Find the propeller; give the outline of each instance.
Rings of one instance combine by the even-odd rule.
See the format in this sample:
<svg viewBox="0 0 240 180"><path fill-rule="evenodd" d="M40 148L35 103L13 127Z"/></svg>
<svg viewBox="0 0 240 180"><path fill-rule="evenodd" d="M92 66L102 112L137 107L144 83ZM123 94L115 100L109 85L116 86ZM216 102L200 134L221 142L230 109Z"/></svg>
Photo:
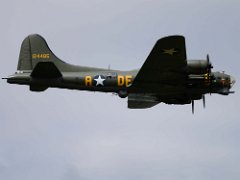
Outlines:
<svg viewBox="0 0 240 180"><path fill-rule="evenodd" d="M211 70L213 67L210 61L209 54L207 54L207 69L208 79L210 79L211 75Z"/></svg>
<svg viewBox="0 0 240 180"><path fill-rule="evenodd" d="M194 100L192 100L192 114L194 114Z"/></svg>
<svg viewBox="0 0 240 180"><path fill-rule="evenodd" d="M206 106L205 95L202 95L203 102L203 106L205 109Z"/></svg>
<svg viewBox="0 0 240 180"><path fill-rule="evenodd" d="M205 109L206 105L205 95L202 95L203 102L203 106ZM195 110L194 105L194 100L191 101L192 105L192 114L194 114L194 108Z"/></svg>
<svg viewBox="0 0 240 180"><path fill-rule="evenodd" d="M211 74L211 70L213 67L210 61L209 55L208 53L206 58L207 60L207 77L208 83L211 83L209 84L210 90L210 94L211 96L212 86L212 81ZM204 100L205 102L205 98L204 96ZM205 105L204 106L205 108Z"/></svg>
<svg viewBox="0 0 240 180"><path fill-rule="evenodd" d="M207 54L207 59L208 64L209 66L210 62L209 54Z"/></svg>
<svg viewBox="0 0 240 180"><path fill-rule="evenodd" d="M208 53L206 57L207 65L207 83L209 83L210 90L210 94L211 94L212 88L212 79L211 70L213 67L210 61L209 55ZM202 95L203 102L203 106L205 109L206 105L206 102L205 95ZM190 101L192 102L192 114L194 114L194 100Z"/></svg>

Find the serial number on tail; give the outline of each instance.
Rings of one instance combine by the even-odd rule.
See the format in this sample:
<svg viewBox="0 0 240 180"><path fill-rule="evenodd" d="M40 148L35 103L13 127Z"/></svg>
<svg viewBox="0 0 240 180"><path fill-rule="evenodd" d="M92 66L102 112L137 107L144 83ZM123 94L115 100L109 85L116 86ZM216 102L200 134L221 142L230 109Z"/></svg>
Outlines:
<svg viewBox="0 0 240 180"><path fill-rule="evenodd" d="M50 54L32 54L32 59L49 59L50 58Z"/></svg>

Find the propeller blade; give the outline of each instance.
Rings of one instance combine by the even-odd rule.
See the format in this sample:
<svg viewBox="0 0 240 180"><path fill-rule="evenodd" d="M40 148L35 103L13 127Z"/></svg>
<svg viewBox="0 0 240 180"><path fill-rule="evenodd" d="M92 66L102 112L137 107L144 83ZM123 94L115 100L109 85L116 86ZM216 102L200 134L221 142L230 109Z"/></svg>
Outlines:
<svg viewBox="0 0 240 180"><path fill-rule="evenodd" d="M194 114L194 100L192 100L192 114Z"/></svg>
<svg viewBox="0 0 240 180"><path fill-rule="evenodd" d="M209 63L210 62L209 58L209 54L207 54L207 62Z"/></svg>
<svg viewBox="0 0 240 180"><path fill-rule="evenodd" d="M211 72L212 67L213 69L212 63L211 65L209 54L207 54L207 58L206 56L208 67L208 72L210 75Z"/></svg>
<svg viewBox="0 0 240 180"><path fill-rule="evenodd" d="M203 106L205 109L206 106L205 95L202 96L203 102Z"/></svg>
<svg viewBox="0 0 240 180"><path fill-rule="evenodd" d="M212 77L211 70L213 67L210 61L210 58L208 53L206 58L207 58L208 69L207 67L208 80L210 84L209 86L210 88L210 95L212 91ZM205 96L204 98L204 108L205 106Z"/></svg>

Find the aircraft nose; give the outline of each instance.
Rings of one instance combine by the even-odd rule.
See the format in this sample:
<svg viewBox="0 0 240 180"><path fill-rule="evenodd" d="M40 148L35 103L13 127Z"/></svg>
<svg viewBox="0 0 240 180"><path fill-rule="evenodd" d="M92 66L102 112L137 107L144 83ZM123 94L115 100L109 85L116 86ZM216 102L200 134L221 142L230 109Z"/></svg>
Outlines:
<svg viewBox="0 0 240 180"><path fill-rule="evenodd" d="M230 76L231 86L231 87L236 83L236 79L232 76Z"/></svg>

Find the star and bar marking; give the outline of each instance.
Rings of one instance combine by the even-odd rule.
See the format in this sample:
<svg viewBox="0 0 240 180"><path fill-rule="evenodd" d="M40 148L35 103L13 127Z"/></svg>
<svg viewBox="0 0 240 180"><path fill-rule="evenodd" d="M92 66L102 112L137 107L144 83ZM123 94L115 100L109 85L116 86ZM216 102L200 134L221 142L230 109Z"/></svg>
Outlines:
<svg viewBox="0 0 240 180"><path fill-rule="evenodd" d="M162 54L170 55L173 56L174 54L180 52L178 51L174 48L169 48L171 49L162 49Z"/></svg>
<svg viewBox="0 0 240 180"><path fill-rule="evenodd" d="M98 78L93 79L96 81L96 86L100 85L103 86L104 86L104 83L103 82L107 79L102 78L101 75L98 75Z"/></svg>

